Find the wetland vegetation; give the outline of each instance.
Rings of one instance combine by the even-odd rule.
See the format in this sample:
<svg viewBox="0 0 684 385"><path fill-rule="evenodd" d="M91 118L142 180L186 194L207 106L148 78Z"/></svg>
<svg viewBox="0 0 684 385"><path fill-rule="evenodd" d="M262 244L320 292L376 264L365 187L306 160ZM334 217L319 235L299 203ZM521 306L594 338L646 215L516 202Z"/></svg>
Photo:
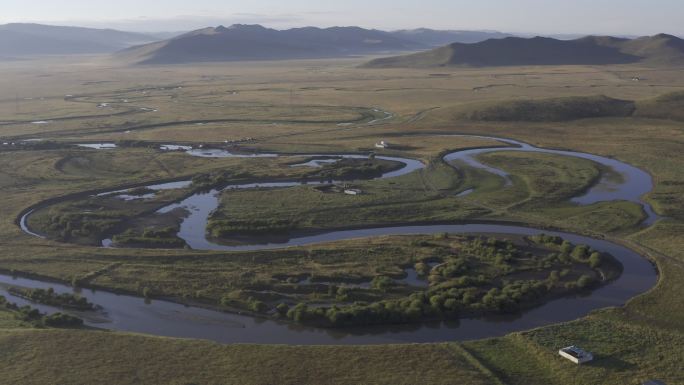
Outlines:
<svg viewBox="0 0 684 385"><path fill-rule="evenodd" d="M309 288L299 289L296 275L294 284L280 284L278 289L267 287L271 303L277 291L296 292L309 301L300 301L294 305L282 302L274 308L279 314L297 322L333 327L375 324L407 323L432 319L449 319L491 313L515 313L541 303L549 298L588 289L616 278L620 273L620 264L610 257L581 245L574 245L560 238L542 235L528 239L509 240L483 237L454 237L445 234L429 239L414 237L411 241L409 251L422 256L409 258L412 265L403 269L399 266L382 269L374 266L375 276L353 275L346 276L342 271L331 277L316 275ZM267 312L271 306L256 291L253 297L250 291L238 295L248 296L246 305L254 311ZM428 289L420 288L420 282L401 282L402 276L407 275L412 268ZM370 282L369 287L345 286L345 282ZM386 254L384 249L376 247L368 257ZM236 304L234 295L224 299L226 304ZM323 281L327 284L317 285L315 281ZM326 259L317 258L322 265Z"/></svg>
<svg viewBox="0 0 684 385"><path fill-rule="evenodd" d="M14 296L26 299L32 302L58 307L82 311L90 311L95 310L95 306L84 298L70 293L56 293L52 288L44 289L30 289L15 287L9 287L8 292Z"/></svg>

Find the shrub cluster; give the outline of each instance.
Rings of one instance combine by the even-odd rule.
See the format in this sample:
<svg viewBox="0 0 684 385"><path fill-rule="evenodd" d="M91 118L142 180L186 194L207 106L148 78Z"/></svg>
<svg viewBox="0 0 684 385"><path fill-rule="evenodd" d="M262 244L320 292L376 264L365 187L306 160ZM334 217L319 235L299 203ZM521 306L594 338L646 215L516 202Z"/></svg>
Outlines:
<svg viewBox="0 0 684 385"><path fill-rule="evenodd" d="M7 290L14 295L27 299L34 302L56 307L68 308L85 311L94 310L95 306L85 298L71 293L65 293L57 294L52 288L46 289L23 289L13 287Z"/></svg>
<svg viewBox="0 0 684 385"><path fill-rule="evenodd" d="M207 231L214 237L219 238L237 234L253 234L276 233L286 233L296 228L298 221L287 219L252 219L244 220L222 219L209 219L207 226Z"/></svg>
<svg viewBox="0 0 684 385"><path fill-rule="evenodd" d="M172 227L167 227L162 229L148 228L144 229L142 234L138 234L135 230L129 229L124 232L113 237L114 242L121 245L133 245L141 247L158 248L179 248L185 246L185 241L184 241L176 236L177 230Z"/></svg>
<svg viewBox="0 0 684 385"><path fill-rule="evenodd" d="M73 238L101 238L106 234L112 232L122 221L121 214L110 211L99 210L90 212L52 212L46 225L45 231L62 241L68 241Z"/></svg>
<svg viewBox="0 0 684 385"><path fill-rule="evenodd" d="M15 313L16 318L20 320L28 323L36 327L45 327L68 328L79 327L83 325L83 320L77 317L67 314L58 312L49 315L42 313L37 309L27 306L20 307L13 303L8 302L4 296L0 296L0 306Z"/></svg>

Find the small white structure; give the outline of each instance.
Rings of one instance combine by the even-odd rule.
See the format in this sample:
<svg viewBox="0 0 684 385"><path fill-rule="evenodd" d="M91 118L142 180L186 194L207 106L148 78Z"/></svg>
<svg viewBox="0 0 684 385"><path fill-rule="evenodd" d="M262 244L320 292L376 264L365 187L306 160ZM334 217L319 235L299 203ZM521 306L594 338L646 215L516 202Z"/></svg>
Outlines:
<svg viewBox="0 0 684 385"><path fill-rule="evenodd" d="M350 195L358 195L362 194L362 191L358 189L345 189L344 192L345 194Z"/></svg>
<svg viewBox="0 0 684 385"><path fill-rule="evenodd" d="M383 148L383 149L391 147L389 146L391 145L387 142L383 140L378 143L375 144L375 147L378 148Z"/></svg>
<svg viewBox="0 0 684 385"><path fill-rule="evenodd" d="M578 347L573 345L559 350L559 355L577 364L580 364L592 361L594 356L590 353Z"/></svg>
<svg viewBox="0 0 684 385"><path fill-rule="evenodd" d="M162 145L160 146L160 150L167 151L188 151L192 150L192 146L176 145L169 144L167 145Z"/></svg>

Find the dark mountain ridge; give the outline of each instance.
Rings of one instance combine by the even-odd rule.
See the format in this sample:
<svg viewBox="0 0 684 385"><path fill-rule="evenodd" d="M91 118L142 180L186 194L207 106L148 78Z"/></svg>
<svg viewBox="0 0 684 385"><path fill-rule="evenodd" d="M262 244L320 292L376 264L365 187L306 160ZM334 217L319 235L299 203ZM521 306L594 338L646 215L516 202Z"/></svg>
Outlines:
<svg viewBox="0 0 684 385"><path fill-rule="evenodd" d="M377 30L370 30L357 27L342 27L322 28L310 27L276 30L257 25L235 25L228 27L221 26L214 28L207 28L190 32L172 39L130 48L119 53L117 57L131 63L146 64L168 64L198 62L290 59L337 57L384 52L393 52L414 50L426 47L421 44L398 38L389 33Z"/></svg>
<svg viewBox="0 0 684 385"><path fill-rule="evenodd" d="M618 38L607 36L589 36L573 40L560 40L542 37L527 38L511 37L500 39L492 39L472 44L454 43L428 51L408 55L376 59L364 65L373 68L466 66L478 67L491 66L540 65L585 65L624 64L641 62L649 64L673 64L684 63L684 40L671 35L661 34L655 36L632 39Z"/></svg>

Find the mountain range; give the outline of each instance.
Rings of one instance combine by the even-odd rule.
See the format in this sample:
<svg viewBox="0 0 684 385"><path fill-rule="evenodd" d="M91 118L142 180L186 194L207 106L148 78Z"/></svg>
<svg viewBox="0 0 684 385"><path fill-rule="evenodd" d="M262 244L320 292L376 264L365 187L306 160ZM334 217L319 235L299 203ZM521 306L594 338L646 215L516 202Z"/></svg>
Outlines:
<svg viewBox="0 0 684 385"><path fill-rule="evenodd" d="M100 53L111 53L133 45L146 43L154 41L155 37L143 34L106 29L98 29L75 27L53 26L37 24L25 24L15 23L0 25L0 56L49 55L83 54Z"/></svg>
<svg viewBox="0 0 684 385"><path fill-rule="evenodd" d="M0 24L0 58L4 60L35 55L56 55L113 53L113 58L126 64L174 64L206 62L326 58L413 52L420 52L372 60L363 66L373 68L471 66L560 65L582 64L587 65L639 63L669 65L684 64L684 40L667 34L636 38L622 38L606 36L590 36L569 40L544 37L525 38L494 31L471 31L419 29L388 32L357 27L342 27L322 28L310 27L276 30L257 25L238 25L205 28L158 41L159 36L106 29L52 26L36 24Z"/></svg>
<svg viewBox="0 0 684 385"><path fill-rule="evenodd" d="M233 25L229 27L222 26L206 28L181 35L171 39L130 48L118 53L117 57L127 62L142 64L171 64L196 62L263 60L339 57L373 53L407 51L427 48L424 44L401 38L387 32L356 27L342 27L322 28L310 27L276 30L257 25Z"/></svg>
<svg viewBox="0 0 684 385"><path fill-rule="evenodd" d="M297 28L282 31L266 28L259 25L235 25L228 27L207 28L186 33L180 32L146 34L106 29L46 25L30 23L0 24L0 57L48 55L111 53L135 46L154 44L134 49L120 56L134 58L139 55L145 58L144 62L177 62L289 58L343 56L354 54L423 50L454 42L472 43L494 38L506 37L510 35L492 31L466 31L436 30L423 28L388 32L351 27L317 28L313 27ZM174 50L185 50L192 45L191 56Z"/></svg>
<svg viewBox="0 0 684 385"><path fill-rule="evenodd" d="M492 39L472 44L454 43L430 50L413 54L376 59L364 64L370 68L408 68L460 66L482 67L487 66L546 65L593 65L638 63L668 65L684 64L684 40L672 35L660 34L653 36L632 39L603 36L589 36L572 40L561 40L543 37L526 38L510 37L499 39Z"/></svg>

